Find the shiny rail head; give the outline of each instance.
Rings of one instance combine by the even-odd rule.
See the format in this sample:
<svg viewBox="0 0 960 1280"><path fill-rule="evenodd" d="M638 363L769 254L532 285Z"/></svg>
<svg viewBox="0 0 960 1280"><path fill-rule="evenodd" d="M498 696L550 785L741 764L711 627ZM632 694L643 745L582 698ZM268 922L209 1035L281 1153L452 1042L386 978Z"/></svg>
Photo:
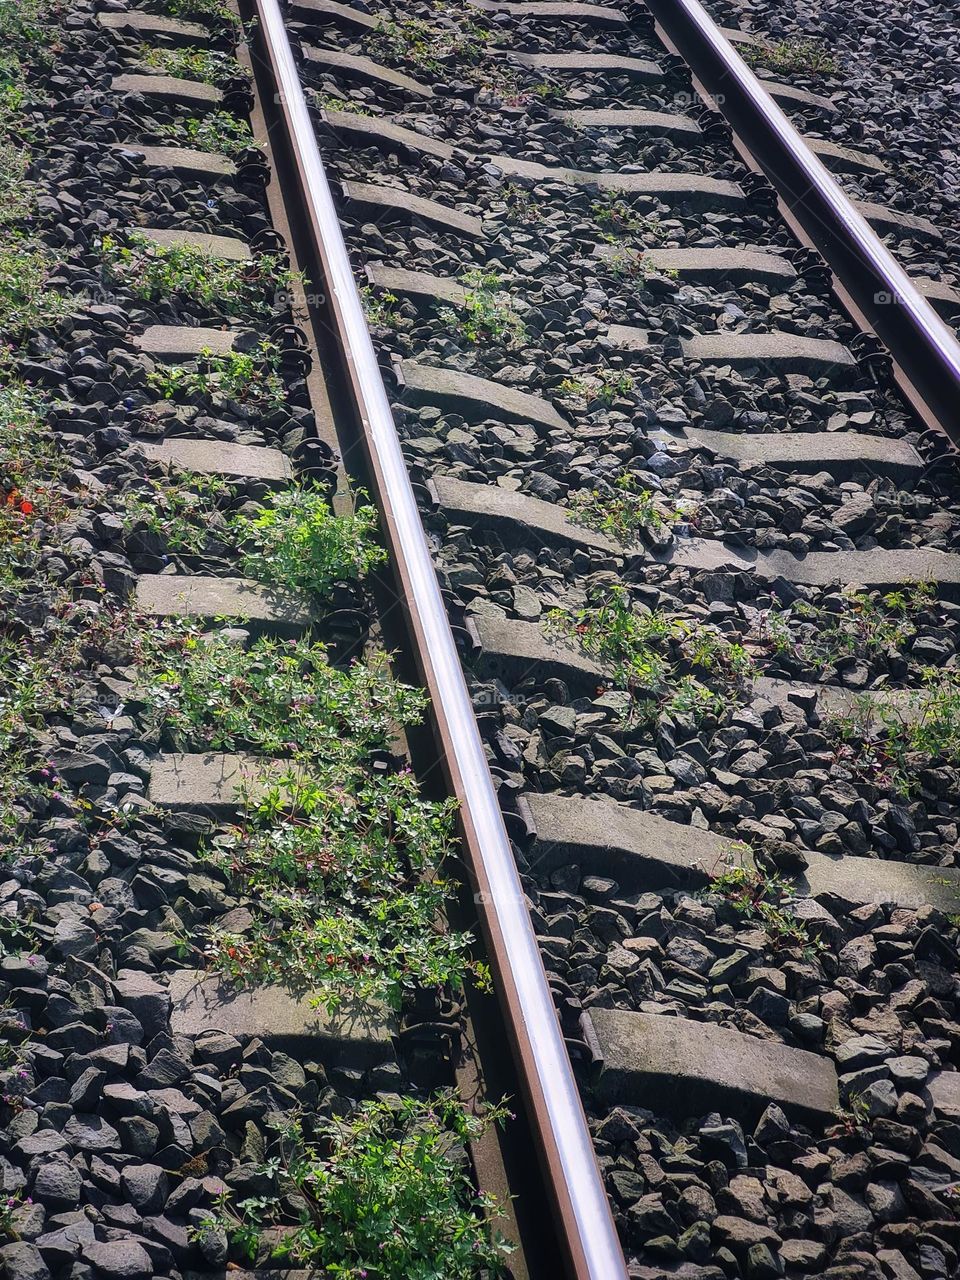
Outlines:
<svg viewBox="0 0 960 1280"><path fill-rule="evenodd" d="M810 242L821 252L835 276L841 297L848 296L854 316L877 334L891 352L900 389L926 424L944 430L955 442L960 440L960 343L785 114L698 0L644 0L645 5L777 190L784 205Z"/></svg>
<svg viewBox="0 0 960 1280"><path fill-rule="evenodd" d="M402 585L419 665L425 678L452 787L459 802L467 852L478 891L477 897L517 1067L529 1104L531 1122L543 1145L542 1168L558 1217L557 1234L573 1280L627 1280L627 1270L519 878L415 498L294 59L277 0L255 0L259 23L254 37L270 71L298 179L296 197L310 231L336 321L398 579Z"/></svg>

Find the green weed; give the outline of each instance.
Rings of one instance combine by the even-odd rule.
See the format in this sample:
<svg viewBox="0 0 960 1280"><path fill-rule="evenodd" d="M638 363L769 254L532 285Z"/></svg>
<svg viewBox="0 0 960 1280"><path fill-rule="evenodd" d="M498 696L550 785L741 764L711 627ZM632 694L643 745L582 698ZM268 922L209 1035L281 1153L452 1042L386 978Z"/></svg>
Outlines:
<svg viewBox="0 0 960 1280"><path fill-rule="evenodd" d="M831 717L830 724L840 744L839 756L856 774L904 793L914 791L921 770L937 764L960 765L960 674L956 670L924 669L921 686L909 696L907 707L866 694L856 700L850 713Z"/></svg>
<svg viewBox="0 0 960 1280"><path fill-rule="evenodd" d="M811 956L824 947L822 941L811 932L805 921L800 920L783 905L795 896L793 887L787 879L776 873L771 873L731 860L730 864L710 880L708 891L726 898L744 916L759 923L775 945L799 947Z"/></svg>
<svg viewBox="0 0 960 1280"><path fill-rule="evenodd" d="M205 635L193 626L162 627L142 640L143 679L152 721L167 740L185 750L248 750L257 754L320 761L348 775L372 749L386 747L395 726L417 722L425 700L419 691L389 679L381 657L343 670L329 665L324 646L304 640L281 641L260 637L247 647L225 634Z"/></svg>
<svg viewBox="0 0 960 1280"><path fill-rule="evenodd" d="M816 75L831 76L839 73L839 64L831 54L815 41L807 39L781 40L772 47L745 46L740 49L744 60L753 65L763 65L781 74L804 73Z"/></svg>
<svg viewBox="0 0 960 1280"><path fill-rule="evenodd" d="M372 57L404 62L433 75L442 75L456 63L459 74L477 68L484 58L493 33L481 22L465 15L461 9L454 12L453 7L437 6L438 22L432 23L416 18L380 21L369 45Z"/></svg>
<svg viewBox="0 0 960 1280"><path fill-rule="evenodd" d="M191 48L144 47L139 56L140 62L147 67L172 77L203 82L215 86L222 86L231 80L248 75L235 58L219 51Z"/></svg>
<svg viewBox="0 0 960 1280"><path fill-rule="evenodd" d="M635 544L639 540L641 532L647 528L660 528L676 518L676 513L664 516L654 493L640 487L635 476L627 471L614 478L612 482L588 491L580 490L572 494L568 505L573 519L580 524L606 534L625 545Z"/></svg>
<svg viewBox="0 0 960 1280"><path fill-rule="evenodd" d="M345 112L368 117L374 116L375 112L358 102L328 93L319 93L313 90L309 95L317 107L332 112Z"/></svg>
<svg viewBox="0 0 960 1280"><path fill-rule="evenodd" d="M56 480L65 468L65 460L43 418L43 401L34 389L16 380L0 381L0 502L20 506L25 497L36 508L35 494L30 487L33 482ZM18 495L11 503L10 494Z"/></svg>
<svg viewBox="0 0 960 1280"><path fill-rule="evenodd" d="M365 285L360 288L361 302L366 320L371 327L395 328L399 317L396 310L399 299L396 295L388 291L375 290L372 285Z"/></svg>
<svg viewBox="0 0 960 1280"><path fill-rule="evenodd" d="M21 222L32 214L36 204L37 184L27 179L26 175L31 161L30 155L27 151L8 142L0 143L0 227Z"/></svg>
<svg viewBox="0 0 960 1280"><path fill-rule="evenodd" d="M244 824L216 841L208 856L229 875L238 892L251 895L255 913L255 926L242 936L215 931L204 951L217 969L239 982L277 982L312 995L331 1012L347 997L352 1001L384 1001L396 1009L418 987L461 986L468 963L465 953L469 937L437 927L451 888L441 871L452 850L454 807L421 800L412 773L344 775L319 763L313 765L310 776L285 778L250 812Z"/></svg>
<svg viewBox="0 0 960 1280"><path fill-rule="evenodd" d="M188 148L235 157L256 145L248 122L223 111L215 111L204 117L189 117L158 125L157 132L168 142Z"/></svg>
<svg viewBox="0 0 960 1280"><path fill-rule="evenodd" d="M13 338L27 331L48 328L71 308L72 300L50 289L46 281L56 271L57 261L49 249L18 234L8 235L0 248L0 334Z"/></svg>
<svg viewBox="0 0 960 1280"><path fill-rule="evenodd" d="M292 487L273 494L256 514L237 513L230 525L244 549L241 561L243 572L267 584L308 591L324 597L336 582L361 578L386 560L386 552L374 540L378 526L376 508L362 503L352 514L334 515L322 492Z"/></svg>
<svg viewBox="0 0 960 1280"><path fill-rule="evenodd" d="M120 518L127 533L149 533L161 538L169 551L194 555L203 554L210 533L218 534L222 541L227 534L226 517L218 513L233 500L236 494L235 488L220 478L183 471L178 473L175 480L163 479L144 480L137 488L125 490L120 503Z"/></svg>
<svg viewBox="0 0 960 1280"><path fill-rule="evenodd" d="M147 375L148 384L166 400L188 396L224 397L239 402L257 401L268 407L281 407L285 401L285 390L279 371L280 350L274 343L265 340L252 352L231 351L222 357L205 348L194 362L182 365L162 365Z"/></svg>
<svg viewBox="0 0 960 1280"><path fill-rule="evenodd" d="M628 372L602 369L574 377L563 379L558 388L559 398L578 404L586 404L595 400L609 408L619 398L631 395L636 389L635 379Z"/></svg>
<svg viewBox="0 0 960 1280"><path fill-rule="evenodd" d="M845 592L839 604L828 601L829 607L797 601L784 608L774 605L764 620L761 636L776 653L788 654L815 668L822 669L845 659L901 651L916 634L920 616L935 600L935 592L930 584L920 583L887 593Z"/></svg>
<svg viewBox="0 0 960 1280"><path fill-rule="evenodd" d="M449 1093L424 1102L407 1097L364 1102L350 1115L319 1122L319 1141L307 1142L297 1120L278 1125L278 1146L261 1171L270 1179L271 1192L239 1201L227 1191L198 1231L220 1229L253 1262L276 1240L270 1257L332 1277L375 1277L382 1280L475 1280L482 1275L494 1280L505 1275L505 1259L511 1248L486 1223L497 1207L490 1198L475 1191L465 1148L492 1124L505 1121L505 1110L495 1107L480 1115L472 1114Z"/></svg>
<svg viewBox="0 0 960 1280"><path fill-rule="evenodd" d="M546 617L546 628L573 638L582 649L610 671L617 686L630 689L649 715L658 709L700 721L709 715L720 715L726 707L739 698L743 685L754 678L754 664L744 649L713 630L658 612L636 612L625 588L615 585L603 597L572 613L553 609ZM719 692L703 683L703 677L711 677L720 687Z"/></svg>
<svg viewBox="0 0 960 1280"><path fill-rule="evenodd" d="M446 307L441 309L440 318L462 337L474 345L484 345L495 342L507 347L520 347L526 339L526 327L513 307L510 295L501 288L499 273L474 270L465 274L463 281L465 296L462 306L457 309Z"/></svg>
<svg viewBox="0 0 960 1280"><path fill-rule="evenodd" d="M238 26L240 21L238 16L231 8L226 0L158 0L159 6L166 14L184 19L211 18L233 27Z"/></svg>
<svg viewBox="0 0 960 1280"><path fill-rule="evenodd" d="M226 315L251 317L269 312L271 291L288 288L303 277L285 268L277 255L261 254L248 262L221 259L199 249L183 246L164 247L137 233L131 233L125 245L110 236L103 236L102 249L105 272L109 280L128 288L137 296L152 302L175 297L187 298L206 305Z"/></svg>

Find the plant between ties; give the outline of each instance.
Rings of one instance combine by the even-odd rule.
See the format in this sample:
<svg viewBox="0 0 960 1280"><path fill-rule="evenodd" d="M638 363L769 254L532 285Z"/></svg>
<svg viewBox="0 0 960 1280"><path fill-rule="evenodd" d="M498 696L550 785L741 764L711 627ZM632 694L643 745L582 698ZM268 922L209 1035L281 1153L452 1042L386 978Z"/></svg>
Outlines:
<svg viewBox="0 0 960 1280"><path fill-rule="evenodd" d="M306 1138L302 1118L283 1119L274 1125L277 1136L260 1170L272 1183L270 1193L240 1200L228 1190L218 1199L217 1210L194 1229L194 1238L221 1231L251 1262L275 1260L312 1268L341 1280L475 1280L504 1277L511 1246L489 1223L499 1213L495 1199L475 1189L466 1144L510 1116L504 1106L490 1106L474 1114L447 1091L424 1101L410 1097L362 1102L351 1115L312 1122L316 1137Z"/></svg>

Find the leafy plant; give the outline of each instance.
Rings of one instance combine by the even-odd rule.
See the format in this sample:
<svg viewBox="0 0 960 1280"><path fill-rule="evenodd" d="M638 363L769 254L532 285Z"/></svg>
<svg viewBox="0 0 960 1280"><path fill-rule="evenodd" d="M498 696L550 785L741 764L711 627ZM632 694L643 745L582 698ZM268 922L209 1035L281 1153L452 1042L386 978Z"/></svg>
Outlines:
<svg viewBox="0 0 960 1280"><path fill-rule="evenodd" d="M368 323L371 327L395 328L398 318L396 309L399 299L396 295L388 291L378 291L369 285L363 285L360 290L362 307Z"/></svg>
<svg viewBox="0 0 960 1280"><path fill-rule="evenodd" d="M626 201L611 192L605 192L596 200L591 203L590 212L594 222L602 228L619 236L632 236L658 225L654 220L640 216Z"/></svg>
<svg viewBox="0 0 960 1280"><path fill-rule="evenodd" d="M203 554L210 533L219 529L221 536L227 531L224 518L217 519L218 508L235 498L236 489L220 478L183 471L178 473L176 480L143 480L137 488L125 490L121 500L121 520L127 532L144 531L160 536L169 550L195 555Z"/></svg>
<svg viewBox="0 0 960 1280"><path fill-rule="evenodd" d="M266 505L253 515L238 513L232 521L232 528L246 548L242 560L243 571L263 582L325 595L337 581L361 578L386 560L386 552L374 540L378 525L376 508L362 503L353 513L334 515L321 491L292 487L271 495Z"/></svg>
<svg viewBox="0 0 960 1280"><path fill-rule="evenodd" d="M636 543L643 528L662 528L668 521L658 508L655 493L640 487L633 473L622 472L611 482L590 490L578 490L571 495L568 506L573 519L580 524L606 534L625 545Z"/></svg>
<svg viewBox="0 0 960 1280"><path fill-rule="evenodd" d="M145 66L176 78L195 80L215 86L221 86L236 78L248 75L239 62L231 56L219 51L196 48L172 48L159 46L151 47L144 46L139 56L140 60Z"/></svg>
<svg viewBox="0 0 960 1280"><path fill-rule="evenodd" d="M602 598L572 613L552 609L546 618L547 627L575 639L584 651L609 668L617 685L630 689L651 714L656 707L697 720L719 713L739 695L742 684L754 678L754 665L744 649L709 628L691 626L682 619L657 612L636 613L625 588L615 585ZM700 675L709 675L720 683L722 696L702 683Z"/></svg>
<svg viewBox="0 0 960 1280"><path fill-rule="evenodd" d="M783 905L795 896L793 887L788 880L776 873L769 873L738 861L733 861L709 881L708 891L726 898L742 914L760 924L775 945L798 946L811 956L824 947L822 941L812 933L806 922L797 918Z"/></svg>
<svg viewBox="0 0 960 1280"><path fill-rule="evenodd" d="M271 1257L333 1277L354 1280L367 1276L383 1280L474 1280L503 1276L509 1245L489 1228L486 1218L497 1211L495 1202L474 1189L463 1146L506 1117L503 1107L474 1115L448 1093L423 1102L410 1098L363 1102L352 1115L320 1122L320 1140L309 1143L296 1119L277 1126L277 1149L262 1169L272 1183L271 1193L238 1201L227 1192L199 1231L220 1230L252 1260L267 1251L266 1233L280 1227Z"/></svg>
<svg viewBox="0 0 960 1280"><path fill-rule="evenodd" d="M202 350L198 358L189 364L177 365L162 365L148 374L147 382L166 399L195 395L225 397L239 402L258 401L270 407L281 407L285 400L285 390L279 372L280 350L274 343L264 339L253 352L231 351L224 356L215 355L208 349Z"/></svg>
<svg viewBox="0 0 960 1280"><path fill-rule="evenodd" d="M527 223L538 222L542 220L546 206L534 196L530 190L515 183L508 183L503 190L503 197L506 203L507 212L513 219Z"/></svg>
<svg viewBox="0 0 960 1280"><path fill-rule="evenodd" d="M26 81L25 70L27 55L33 67L49 65L54 45L50 38L49 21L58 10L58 5L47 0L17 0L17 2L0 5L0 114L0 127L4 138L32 136L33 128L23 118L24 109L39 102L38 96Z"/></svg>
<svg viewBox="0 0 960 1280"><path fill-rule="evenodd" d="M8 337L14 337L27 331L46 328L66 313L72 304L72 300L50 289L47 284L47 278L55 272L56 260L46 247L18 234L13 234L6 237L0 247L0 333Z"/></svg>
<svg viewBox="0 0 960 1280"><path fill-rule="evenodd" d="M370 117L374 116L375 112L361 103L350 99L345 99L337 95L308 89L308 95L318 108L334 112L346 112L358 115Z"/></svg>
<svg viewBox="0 0 960 1280"><path fill-rule="evenodd" d="M617 246L603 258L603 264L611 276L618 281L627 279L637 281L645 280L649 273L648 263L641 249L621 245Z"/></svg>
<svg viewBox="0 0 960 1280"><path fill-rule="evenodd" d="M248 122L223 111L215 111L203 117L188 117L157 125L157 132L169 142L186 147L235 157L256 145Z"/></svg>
<svg viewBox="0 0 960 1280"><path fill-rule="evenodd" d="M174 17L188 18L212 18L231 26L238 26L240 21L238 16L225 0L157 0L162 11Z"/></svg>
<svg viewBox="0 0 960 1280"><path fill-rule="evenodd" d="M106 275L109 279L127 287L137 296L150 301L157 301L179 296L202 303L226 315L255 316L269 311L268 291L282 289L301 279L300 275L285 268L279 255L260 254L248 262L223 259L191 246L163 246L134 231L127 237L128 243L122 244L110 236L103 236L102 251Z"/></svg>
<svg viewBox="0 0 960 1280"><path fill-rule="evenodd" d="M421 798L414 777L408 771L381 776L356 767L351 774L324 766L323 761L313 764L310 775L284 778L250 811L244 824L217 840L207 855L227 872L238 891L251 895L255 926L242 936L214 930L204 952L217 969L241 982L273 982L309 992L331 1012L344 999L385 1001L396 1009L417 986L462 986L469 936L439 928L450 886L441 873L453 845L453 805L434 804Z"/></svg>
<svg viewBox="0 0 960 1280"><path fill-rule="evenodd" d="M30 1206L33 1202L29 1196L22 1200L18 1192L11 1195L0 1195L0 1237L15 1241L22 1239L17 1226L18 1212L24 1205Z"/></svg>
<svg viewBox="0 0 960 1280"><path fill-rule="evenodd" d="M460 72L477 68L485 56L492 33L482 22L464 15L462 10L437 6L438 23L431 23L419 18L381 19L369 44L373 56L395 61L400 60L430 74L441 75L450 64L460 64Z"/></svg>
<svg viewBox="0 0 960 1280"><path fill-rule="evenodd" d="M773 46L754 47L749 45L741 50L744 60L753 65L764 65L780 73L807 73L817 75L831 76L839 73L839 65L835 57L815 41L808 39L785 40Z"/></svg>
<svg viewBox="0 0 960 1280"><path fill-rule="evenodd" d="M441 308L440 317L465 339L476 345L498 342L507 347L522 346L526 336L526 326L514 310L509 294L500 288L501 281L498 273L472 270L463 277L465 296L459 311L449 307Z"/></svg>
<svg viewBox="0 0 960 1280"><path fill-rule="evenodd" d="M33 498L29 488L31 481L38 478L55 479L61 474L65 466L64 458L42 417L43 401L34 389L19 381L0 381L0 473L7 488L5 496L0 487L0 501L8 501L11 492L21 495L18 505L22 508L22 502Z"/></svg>
<svg viewBox="0 0 960 1280"><path fill-rule="evenodd" d="M425 704L421 692L388 678L382 657L341 670L329 664L324 646L307 640L281 641L261 636L247 647L225 633L205 634L198 628L185 624L159 628L141 641L144 695L153 722L169 742L181 744L183 750L246 750L266 756L288 756L301 760L321 760L332 768L349 771L372 750L386 746L396 726L417 722Z"/></svg>
<svg viewBox="0 0 960 1280"><path fill-rule="evenodd" d="M635 381L632 375L625 371L616 371L609 369L602 369L575 377L563 379L559 385L558 392L561 398L584 403L596 399L609 408L620 397L632 394L635 389Z"/></svg>
<svg viewBox="0 0 960 1280"><path fill-rule="evenodd" d="M26 175L30 164L30 156L27 151L8 142L2 142L0 146L0 226L21 222L29 216L36 206L37 188L35 183L27 179Z"/></svg>
<svg viewBox="0 0 960 1280"><path fill-rule="evenodd" d="M935 763L960 764L960 672L953 670L925 669L921 685L910 697L906 706L868 695L857 698L851 711L831 718L832 727L841 743L840 758L860 775L905 793L915 788L919 771Z"/></svg>
<svg viewBox="0 0 960 1280"><path fill-rule="evenodd" d="M845 592L839 605L828 607L799 600L784 608L773 606L764 619L761 635L777 653L789 654L816 668L824 668L844 659L901 651L916 632L920 616L936 598L931 584L919 583L889 593Z"/></svg>

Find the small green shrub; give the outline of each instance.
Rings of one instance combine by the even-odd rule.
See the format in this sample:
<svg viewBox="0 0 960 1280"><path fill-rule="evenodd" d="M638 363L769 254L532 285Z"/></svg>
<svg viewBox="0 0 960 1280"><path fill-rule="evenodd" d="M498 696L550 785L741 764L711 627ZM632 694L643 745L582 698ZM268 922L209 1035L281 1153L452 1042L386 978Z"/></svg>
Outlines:
<svg viewBox="0 0 960 1280"><path fill-rule="evenodd" d="M203 82L215 86L221 86L233 79L247 74L235 58L219 51L191 48L144 47L139 56L143 65L172 77Z"/></svg>
<svg viewBox="0 0 960 1280"><path fill-rule="evenodd" d="M168 550L193 555L203 554L209 533L219 532L222 540L228 529L224 517L217 518L220 509L229 505L236 495L235 488L220 478L183 471L178 473L175 480L145 479L137 488L126 490L122 496L120 510L123 526L128 532L143 531L162 537Z"/></svg>
<svg viewBox="0 0 960 1280"><path fill-rule="evenodd" d="M380 21L369 43L369 49L372 57L404 62L433 76L449 73L450 64L457 64L459 74L468 74L479 67L485 56L492 34L483 22L447 7L437 13L440 22L432 23L418 18L384 19Z"/></svg>
<svg viewBox="0 0 960 1280"><path fill-rule="evenodd" d="M810 929L807 924L791 913L785 904L796 895L788 879L776 873L769 873L732 859L729 864L710 880L708 891L726 898L746 917L759 923L775 945L799 947L810 956L823 949L823 943Z"/></svg>
<svg viewBox="0 0 960 1280"><path fill-rule="evenodd" d="M640 487L633 473L624 472L614 478L612 484L605 483L600 487L588 491L580 490L573 493L569 501L571 516L577 523L604 533L625 545L636 544L643 529L660 528L676 517L676 513L664 515L653 492Z"/></svg>
<svg viewBox="0 0 960 1280"><path fill-rule="evenodd" d="M225 0L157 0L158 6L163 12L173 17L188 19L198 19L211 18L233 27L238 26L240 21L238 16Z"/></svg>
<svg viewBox="0 0 960 1280"><path fill-rule="evenodd" d="M474 1189L464 1145L507 1116L501 1107L475 1116L449 1094L424 1102L409 1098L365 1102L349 1116L322 1122L319 1141L308 1142L296 1120L280 1126L277 1148L262 1169L273 1185L269 1194L237 1201L227 1193L200 1230L221 1229L252 1261L266 1252L266 1232L282 1227L271 1257L331 1277L356 1280L366 1276L384 1280L473 1280L502 1277L510 1248L485 1220L497 1210L494 1202Z"/></svg>
<svg viewBox="0 0 960 1280"><path fill-rule="evenodd" d="M232 351L223 356L216 356L208 349L204 349L195 361L182 365L162 365L148 374L147 383L165 399L196 395L228 398L237 402L258 401L269 407L281 407L285 400L285 389L279 373L280 349L273 343L265 340L252 352Z"/></svg>
<svg viewBox="0 0 960 1280"><path fill-rule="evenodd" d="M708 627L696 626L659 612L635 612L626 589L615 585L603 597L572 613L554 609L546 615L546 629L564 634L577 642L582 649L610 671L617 686L631 690L650 716L658 709L699 720L718 714L741 697L743 685L755 677L754 663L744 649ZM711 677L720 687L717 691L704 684L702 677Z"/></svg>
<svg viewBox="0 0 960 1280"><path fill-rule="evenodd" d="M125 245L110 236L103 236L102 251L106 278L130 289L135 295L149 301L157 301L179 296L204 304L224 315L254 317L270 310L270 291L287 288L301 280L300 275L285 268L277 255L262 254L247 262L222 259L192 247L159 245L139 233L131 233Z"/></svg>
<svg viewBox="0 0 960 1280"><path fill-rule="evenodd" d="M56 480L62 473L66 464L62 453L43 419L43 401L34 389L21 382L13 380L0 381L0 477L12 487L6 489L7 497L13 491L32 499L28 486L35 480Z"/></svg>
<svg viewBox="0 0 960 1280"><path fill-rule="evenodd" d="M157 132L167 141L175 145L235 157L256 144L248 122L223 111L215 111L204 117L189 117L158 125Z"/></svg>
<svg viewBox="0 0 960 1280"><path fill-rule="evenodd" d="M361 302L366 320L371 327L395 328L398 320L396 308L400 298L388 291L375 290L371 285L365 285L360 288Z"/></svg>
<svg viewBox="0 0 960 1280"><path fill-rule="evenodd" d="M280 781L266 798L250 809L245 823L216 842L207 855L227 872L237 891L251 896L256 921L243 936L214 931L204 951L209 961L225 975L242 982L274 982L307 993L332 1012L346 996L352 1001L383 1001L397 1009L417 987L462 986L469 936L441 929L440 922L451 887L441 871L452 850L454 807L422 800L412 773L343 776L341 769L325 769L321 761L307 777L294 775Z"/></svg>
<svg viewBox="0 0 960 1280"><path fill-rule="evenodd" d="M499 273L472 270L463 277L465 292L463 305L458 309L447 307L441 309L439 317L458 334L474 345L501 344L507 347L521 346L526 338L526 326L514 309L509 294L501 288Z"/></svg>
<svg viewBox="0 0 960 1280"><path fill-rule="evenodd" d="M558 386L559 398L578 403L588 403L595 399L608 408L619 398L630 395L635 391L636 383L632 375L625 371L617 371L610 369L601 369L571 378L564 378Z"/></svg>
<svg viewBox="0 0 960 1280"><path fill-rule="evenodd" d="M840 758L860 776L903 793L909 793L916 788L922 770L937 764L960 765L960 672L950 669L925 669L920 687L902 705L866 694L858 697L849 713L833 716L829 722L840 744Z"/></svg>
<svg viewBox="0 0 960 1280"><path fill-rule="evenodd" d="M46 282L56 269L58 263L49 249L18 234L10 234L0 245L0 335L15 337L29 330L43 329L52 325L70 309L73 300L50 289Z"/></svg>
<svg viewBox="0 0 960 1280"><path fill-rule="evenodd" d="M839 65L836 59L818 43L809 39L784 40L771 47L744 46L740 49L744 60L753 65L764 65L781 74L806 73L816 75L831 76L839 74Z"/></svg>
<svg viewBox="0 0 960 1280"><path fill-rule="evenodd" d="M323 93L307 89L307 95L318 108L334 112L346 112L361 116L372 117L377 113L353 99L347 99L331 93Z"/></svg>
<svg viewBox="0 0 960 1280"><path fill-rule="evenodd" d="M31 215L36 205L37 187L35 183L27 179L26 175L31 161L30 154L25 150L6 142L0 144L0 227L21 222Z"/></svg>
<svg viewBox="0 0 960 1280"><path fill-rule="evenodd" d="M260 636L247 647L224 633L205 635L197 628L185 625L161 627L141 640L144 694L152 722L169 742L180 744L183 750L249 750L258 754L324 761L329 767L349 771L373 749L386 747L396 726L418 722L425 703L420 691L391 680L382 657L341 670L329 664L324 646L306 640L280 641Z"/></svg>
<svg viewBox="0 0 960 1280"><path fill-rule="evenodd" d="M920 616L935 600L935 592L930 584L918 583L889 593L845 592L838 607L826 607L799 600L786 607L773 606L764 620L761 636L777 653L787 654L821 670L846 658L865 657L891 652L900 652L916 634Z"/></svg>
<svg viewBox="0 0 960 1280"><path fill-rule="evenodd" d="M352 514L334 515L322 492L291 486L272 495L256 515L237 514L231 526L245 548L242 559L243 571L265 583L327 595L335 582L361 578L386 560L386 552L374 540L378 526L376 508L362 503Z"/></svg>

